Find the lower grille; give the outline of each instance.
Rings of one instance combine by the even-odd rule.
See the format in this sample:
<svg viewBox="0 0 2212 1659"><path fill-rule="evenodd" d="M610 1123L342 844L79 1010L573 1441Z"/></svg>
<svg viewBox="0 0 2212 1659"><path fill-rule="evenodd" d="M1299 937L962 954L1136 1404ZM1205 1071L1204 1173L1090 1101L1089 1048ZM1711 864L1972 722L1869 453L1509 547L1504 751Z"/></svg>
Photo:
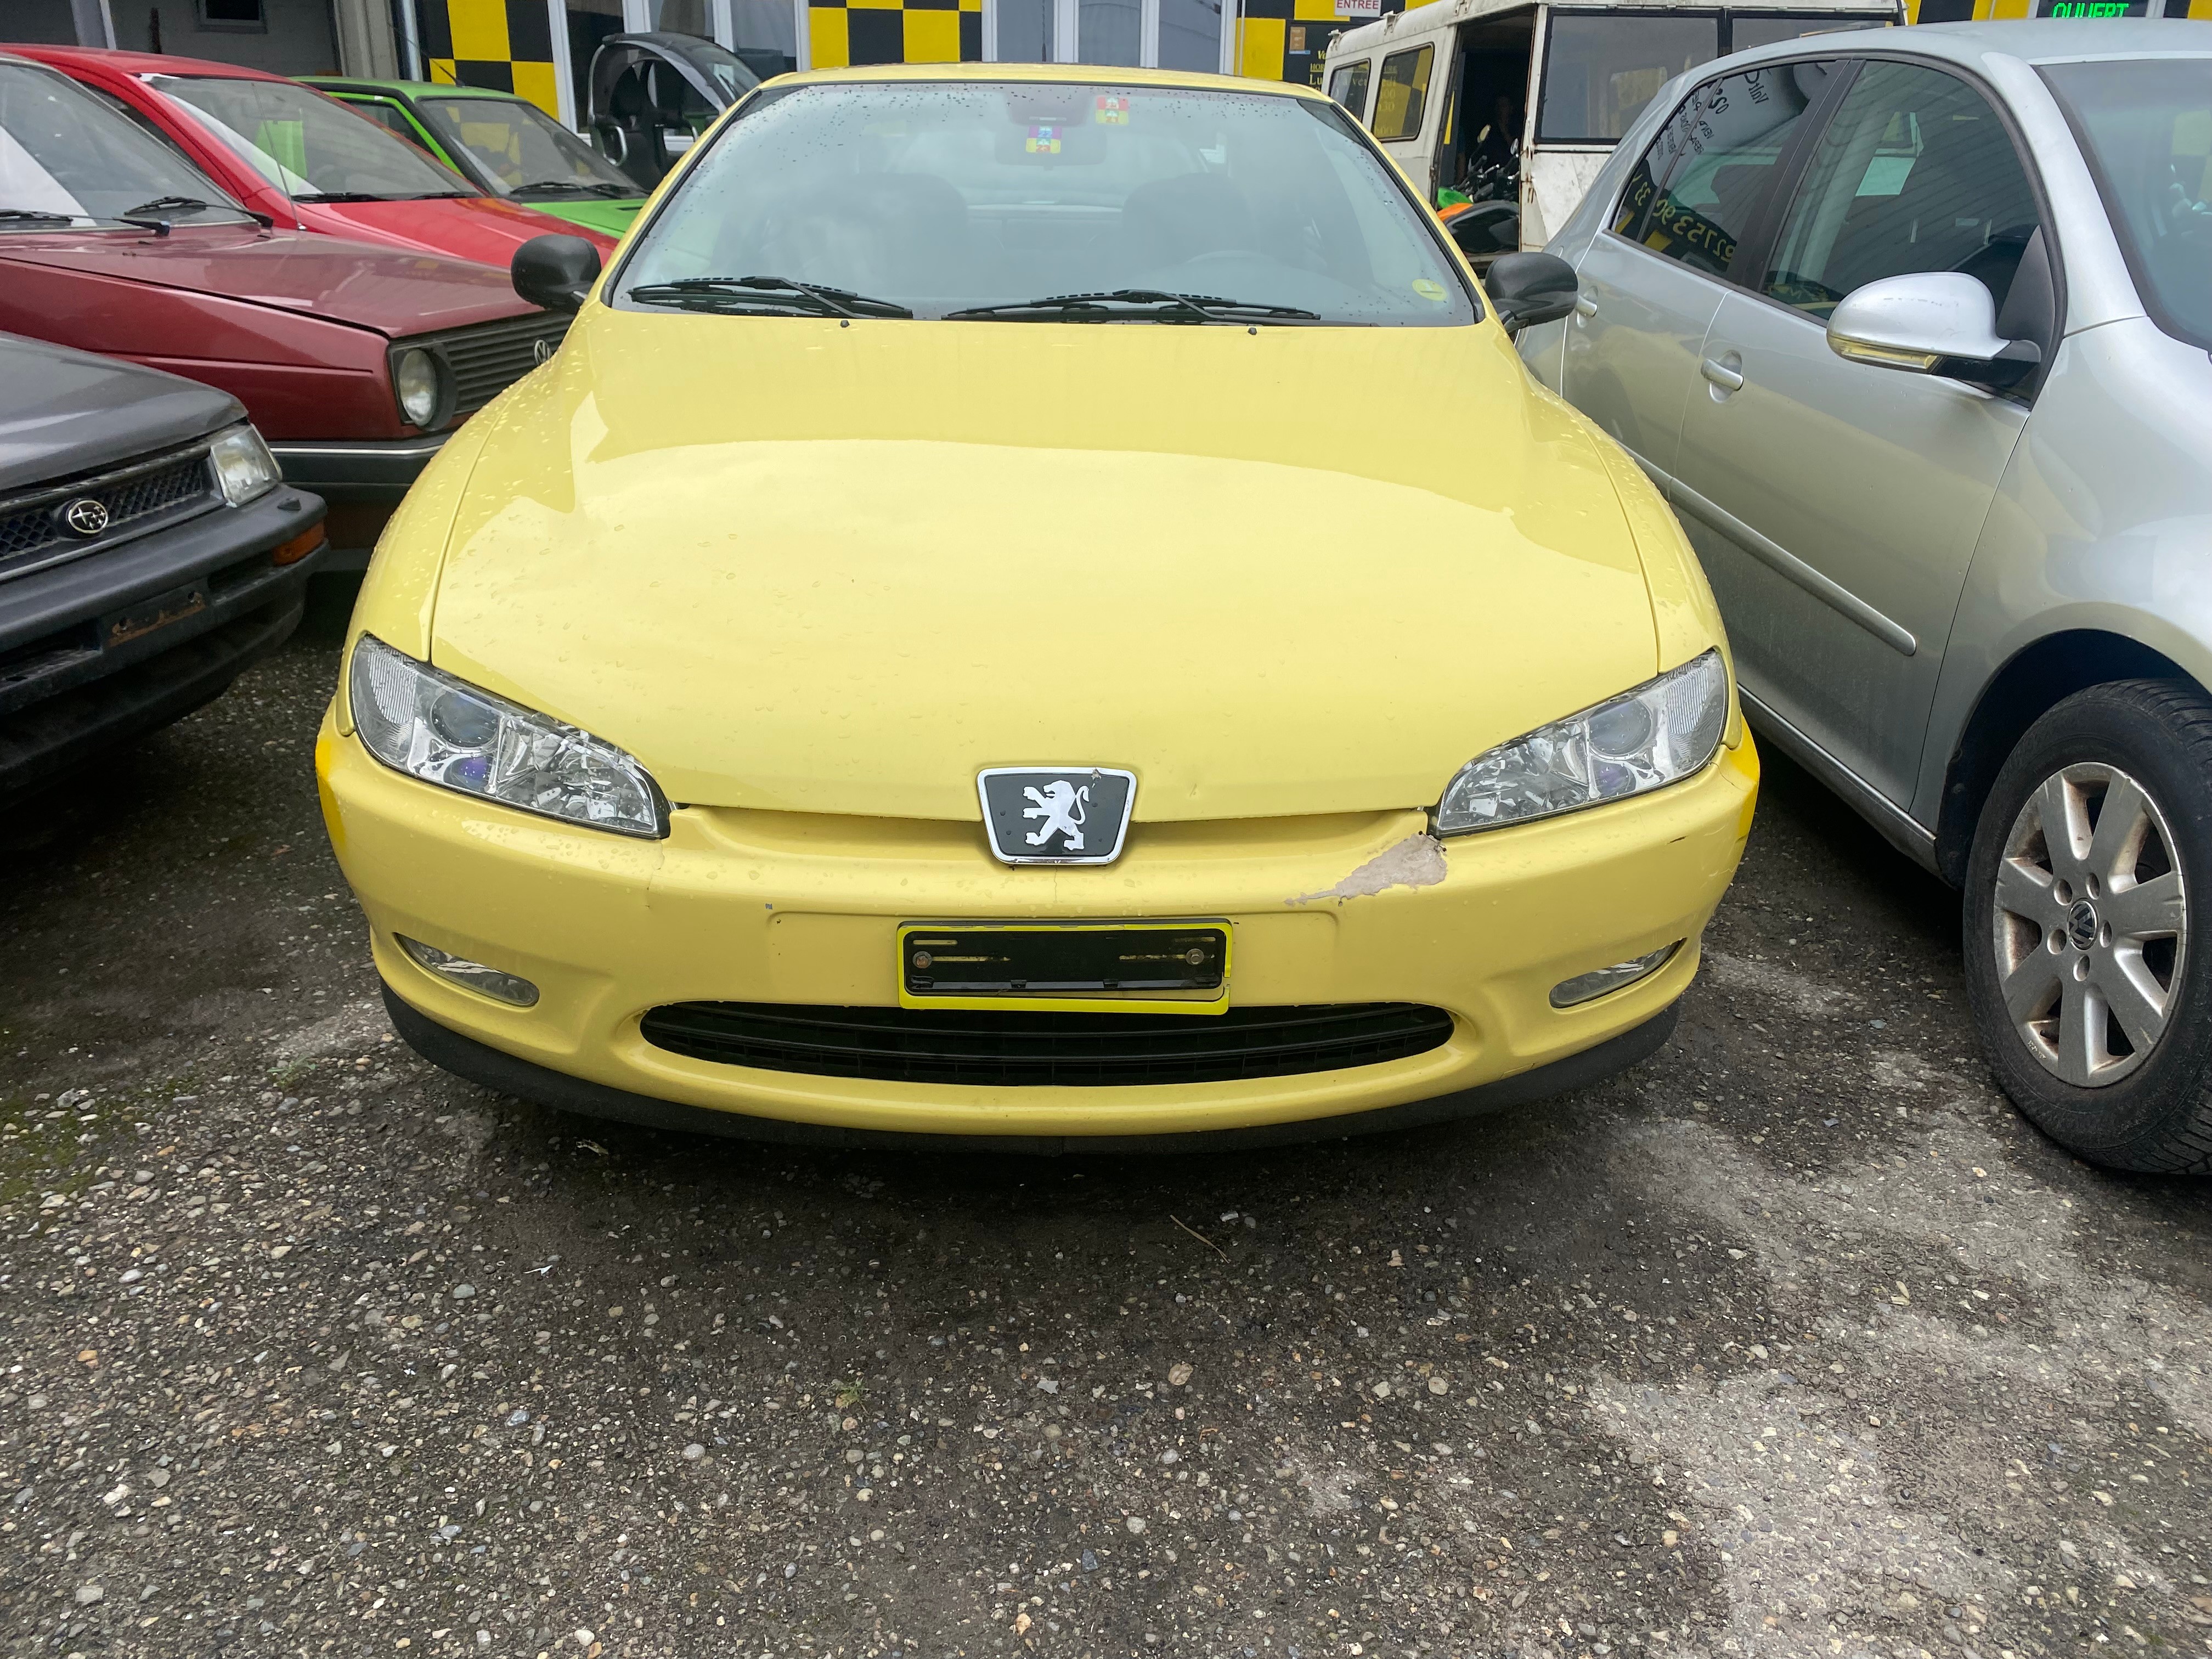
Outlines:
<svg viewBox="0 0 2212 1659"><path fill-rule="evenodd" d="M71 556L133 533L157 517L213 502L216 495L204 442L182 452L173 452L74 479L58 481L0 501L0 578L17 574L25 568L51 562L57 555ZM61 510L82 498L97 501L106 513L105 528L95 537L73 533L61 520Z"/></svg>
<svg viewBox="0 0 2212 1659"><path fill-rule="evenodd" d="M1383 1063L1432 1050L1449 1039L1451 1016L1436 1008L1403 1003L1233 1008L1217 1017L934 1010L701 1002L661 1006L644 1016L641 1034L657 1047L699 1060L765 1070L898 1082L997 1086L1145 1086L1286 1076Z"/></svg>

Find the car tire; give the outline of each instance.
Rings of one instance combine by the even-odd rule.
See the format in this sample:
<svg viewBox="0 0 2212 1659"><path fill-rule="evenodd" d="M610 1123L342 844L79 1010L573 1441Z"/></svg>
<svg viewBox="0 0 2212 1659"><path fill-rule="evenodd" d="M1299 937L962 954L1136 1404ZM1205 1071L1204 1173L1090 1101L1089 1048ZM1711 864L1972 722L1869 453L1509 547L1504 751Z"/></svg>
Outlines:
<svg viewBox="0 0 2212 1659"><path fill-rule="evenodd" d="M2043 1131L2081 1157L2112 1168L2148 1171L2212 1171L2212 699L2182 682L2136 680L2097 685L2063 700L2033 725L2005 761L1980 815L1968 864L1962 928L1968 1000L1990 1064L2009 1098Z"/></svg>

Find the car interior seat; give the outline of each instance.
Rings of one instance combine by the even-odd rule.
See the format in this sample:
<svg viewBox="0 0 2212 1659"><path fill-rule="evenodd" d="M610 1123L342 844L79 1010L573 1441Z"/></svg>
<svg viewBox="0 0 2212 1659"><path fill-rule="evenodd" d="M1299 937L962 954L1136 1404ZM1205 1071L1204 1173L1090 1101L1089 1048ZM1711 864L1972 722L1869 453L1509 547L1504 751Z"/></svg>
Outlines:
<svg viewBox="0 0 2212 1659"><path fill-rule="evenodd" d="M649 189L667 172L671 161L663 139L662 125L652 104L641 65L634 64L622 71L609 91L606 112L594 119L594 128L607 152L630 177Z"/></svg>

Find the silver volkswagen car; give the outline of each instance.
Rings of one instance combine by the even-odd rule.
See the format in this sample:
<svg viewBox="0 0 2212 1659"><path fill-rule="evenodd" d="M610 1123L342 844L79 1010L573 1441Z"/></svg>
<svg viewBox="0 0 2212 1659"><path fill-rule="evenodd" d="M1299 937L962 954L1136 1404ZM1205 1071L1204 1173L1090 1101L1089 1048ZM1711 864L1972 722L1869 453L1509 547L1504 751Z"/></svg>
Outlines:
<svg viewBox="0 0 2212 1659"><path fill-rule="evenodd" d="M1997 1077L2031 1119L2082 1156L2130 1169L2212 1170L2212 26L2127 19L1925 27L1792 41L1711 62L1662 89L1547 252L1502 259L1490 285L1504 316L1556 317L1519 335L1533 372L1613 434L1666 491L1703 558L1729 627L1747 709L1765 738L1820 775L1905 853L1965 890L1964 957L1974 1014Z"/></svg>

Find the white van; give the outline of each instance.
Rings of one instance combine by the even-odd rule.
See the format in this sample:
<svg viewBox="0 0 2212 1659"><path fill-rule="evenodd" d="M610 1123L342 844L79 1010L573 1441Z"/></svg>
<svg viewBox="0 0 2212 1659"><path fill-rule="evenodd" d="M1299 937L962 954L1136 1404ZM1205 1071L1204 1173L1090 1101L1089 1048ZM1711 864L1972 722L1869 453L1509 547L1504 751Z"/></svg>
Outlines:
<svg viewBox="0 0 2212 1659"><path fill-rule="evenodd" d="M1574 210L1620 136L1662 85L1679 74L1733 51L1808 34L1904 23L1897 0L1820 0L1818 4L1770 3L1735 9L1631 3L1597 5L1530 3L1528 0L1439 0L1338 34L1328 47L1323 83L1329 94L1368 127L1414 184L1444 215L1462 249L1479 261L1518 249L1540 249Z"/></svg>

